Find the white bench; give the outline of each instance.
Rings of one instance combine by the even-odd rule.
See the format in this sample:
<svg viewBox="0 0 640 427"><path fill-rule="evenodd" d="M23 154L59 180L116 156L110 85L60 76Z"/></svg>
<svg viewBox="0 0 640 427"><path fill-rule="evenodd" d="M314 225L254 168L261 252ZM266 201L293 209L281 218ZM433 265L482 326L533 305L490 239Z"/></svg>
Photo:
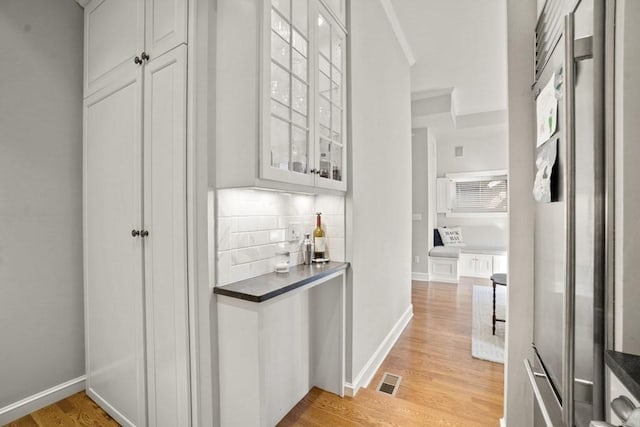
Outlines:
<svg viewBox="0 0 640 427"><path fill-rule="evenodd" d="M476 277L481 278L490 278L493 273L507 273L507 253L505 249L498 248L463 247L441 246L435 246L429 253L428 261L429 277L429 281L434 281L450 283L458 283L460 276Z"/></svg>

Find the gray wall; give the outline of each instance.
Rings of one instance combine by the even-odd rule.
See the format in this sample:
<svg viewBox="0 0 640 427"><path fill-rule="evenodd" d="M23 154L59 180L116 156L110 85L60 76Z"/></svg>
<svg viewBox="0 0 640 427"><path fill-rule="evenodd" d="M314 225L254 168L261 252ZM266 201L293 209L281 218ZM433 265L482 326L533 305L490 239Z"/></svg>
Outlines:
<svg viewBox="0 0 640 427"><path fill-rule="evenodd" d="M428 163L428 131L425 127L421 129L413 129L412 134L412 198L413 214L420 214L423 219L412 221L412 272L417 273L428 273L428 265L427 260L429 248L429 205L428 200L429 196L428 183L429 178ZM418 256L418 262L415 261Z"/></svg>
<svg viewBox="0 0 640 427"><path fill-rule="evenodd" d="M352 306L348 315L352 323L349 333L351 363L347 368L347 381L359 373L391 330L411 304L411 145L410 78L409 66L380 3L369 0L351 0L351 104L352 108L350 172L349 191L347 195L347 258L352 264L349 290Z"/></svg>
<svg viewBox="0 0 640 427"><path fill-rule="evenodd" d="M507 292L506 354L505 367L505 425L511 427L525 427L533 425L533 395L523 365L523 359L531 357L531 344L533 337L533 245L534 207L531 192L533 181L535 134L533 103L531 99L531 72L533 65L533 58L531 54L531 39L536 21L536 0L507 0L508 112L508 154L510 175L509 184L510 205L509 228L509 286Z"/></svg>
<svg viewBox="0 0 640 427"><path fill-rule="evenodd" d="M73 0L1 0L0 5L0 348L0 408L26 397L84 374L82 255L82 74L83 11Z"/></svg>

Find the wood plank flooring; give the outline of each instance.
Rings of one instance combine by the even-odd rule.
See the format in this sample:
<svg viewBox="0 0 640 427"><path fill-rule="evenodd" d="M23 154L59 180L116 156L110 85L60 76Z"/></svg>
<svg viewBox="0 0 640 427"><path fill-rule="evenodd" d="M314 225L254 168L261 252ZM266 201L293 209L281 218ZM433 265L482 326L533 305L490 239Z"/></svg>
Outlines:
<svg viewBox="0 0 640 427"><path fill-rule="evenodd" d="M316 388L312 389L299 404L294 407L281 422L281 426L498 426L503 410L503 365L471 358L471 321L472 289L474 284L488 285L488 281L462 278L460 285L420 282L413 282L413 301L414 317L390 353L367 389L361 389L355 398L341 398ZM113 427L119 425L82 392L8 424L12 427L97 426ZM394 397L374 391L385 371L403 376L400 387Z"/></svg>
<svg viewBox="0 0 640 427"><path fill-rule="evenodd" d="M394 347L373 379L368 389L361 389L355 398L342 398L315 388L281 421L280 426L372 426L498 426L503 412L503 365L471 358L471 323L472 291L474 283L487 285L491 282L475 279L462 278L460 285L420 282L413 282L413 301L414 317ZM394 398L374 390L385 372L401 375L403 379Z"/></svg>
<svg viewBox="0 0 640 427"><path fill-rule="evenodd" d="M97 427L119 427L119 424L115 421L95 403L82 391L67 398L37 411L6 425L9 427L49 427L53 426L66 427L88 426Z"/></svg>

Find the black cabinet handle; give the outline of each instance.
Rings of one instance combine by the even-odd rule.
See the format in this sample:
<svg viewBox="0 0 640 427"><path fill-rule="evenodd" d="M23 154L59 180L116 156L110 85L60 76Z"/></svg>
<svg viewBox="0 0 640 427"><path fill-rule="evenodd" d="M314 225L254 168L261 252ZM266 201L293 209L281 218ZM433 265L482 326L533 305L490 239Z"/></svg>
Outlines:
<svg viewBox="0 0 640 427"><path fill-rule="evenodd" d="M137 55L134 59L134 63L138 65L141 65L142 63L142 61Z"/></svg>
<svg viewBox="0 0 640 427"><path fill-rule="evenodd" d="M315 174L316 173L316 169L314 168L315 169L311 169L310 172L311 174Z"/></svg>
<svg viewBox="0 0 640 427"><path fill-rule="evenodd" d="M141 55L141 59L144 61L149 61L150 57L147 53L143 51Z"/></svg>
<svg viewBox="0 0 640 427"><path fill-rule="evenodd" d="M149 236L149 231L147 230L135 230L135 229L131 231L132 238L133 237L145 237Z"/></svg>

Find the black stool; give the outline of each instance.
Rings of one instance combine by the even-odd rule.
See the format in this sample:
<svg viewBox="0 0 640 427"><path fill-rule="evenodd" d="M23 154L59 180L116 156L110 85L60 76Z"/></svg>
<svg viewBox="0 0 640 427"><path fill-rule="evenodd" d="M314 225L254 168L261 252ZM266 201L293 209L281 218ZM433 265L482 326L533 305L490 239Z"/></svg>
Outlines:
<svg viewBox="0 0 640 427"><path fill-rule="evenodd" d="M496 326L496 322L506 322L506 319L498 319L496 316L496 285L507 286L507 274L501 273L497 273L492 275L490 279L491 279L493 288L493 305L492 328L492 334L495 335Z"/></svg>

